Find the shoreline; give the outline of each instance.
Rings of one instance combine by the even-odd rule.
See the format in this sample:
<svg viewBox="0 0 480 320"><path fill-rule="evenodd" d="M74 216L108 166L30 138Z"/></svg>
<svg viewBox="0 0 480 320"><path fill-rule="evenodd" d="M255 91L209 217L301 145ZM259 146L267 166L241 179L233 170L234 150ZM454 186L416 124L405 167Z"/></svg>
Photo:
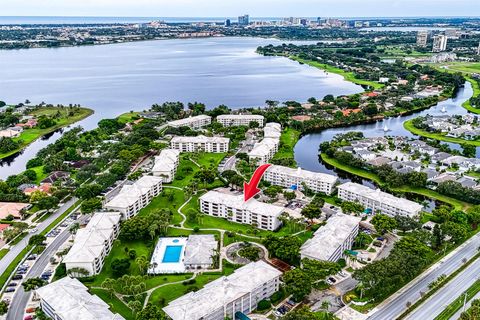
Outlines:
<svg viewBox="0 0 480 320"><path fill-rule="evenodd" d="M448 137L442 134L438 133L431 133L421 129L414 127L412 123L414 119L404 121L403 127L410 132L415 135L435 140L438 140L453 143L461 145L464 144L472 145L476 147L480 147L480 140L465 140L460 138Z"/></svg>
<svg viewBox="0 0 480 320"><path fill-rule="evenodd" d="M65 118L66 123L57 124L49 128L45 129L36 129L36 128L24 130L18 137L13 138L14 141L24 140L18 149L13 150L5 153L0 153L0 160L4 159L17 154L21 152L31 144L41 138L58 130L63 129L82 120L87 118L93 114L95 110L83 107L80 107L81 111L80 115L69 118L69 117ZM40 131L32 135L34 136L26 138L25 140L25 136L31 135L33 131Z"/></svg>
<svg viewBox="0 0 480 320"><path fill-rule="evenodd" d="M466 209L472 206L472 204L459 200L440 194L436 191L425 188L416 188L407 186L403 186L398 188L391 188L390 190L397 192L404 193L412 193L431 198L431 199L449 204L458 209ZM323 161L339 170L341 170L359 177L372 181L382 187L385 185L375 173L362 169L353 167L340 163L335 159L328 156L323 153L318 154Z"/></svg>

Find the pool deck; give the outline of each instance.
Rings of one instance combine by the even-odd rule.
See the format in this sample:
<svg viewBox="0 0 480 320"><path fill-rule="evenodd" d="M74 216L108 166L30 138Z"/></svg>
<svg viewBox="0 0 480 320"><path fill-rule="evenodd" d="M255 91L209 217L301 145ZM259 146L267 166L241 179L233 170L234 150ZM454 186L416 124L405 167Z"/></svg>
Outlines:
<svg viewBox="0 0 480 320"><path fill-rule="evenodd" d="M185 237L168 237L166 238L159 238L159 239L153 253L151 261L151 265L156 264L156 266L148 269L148 273L151 274L179 273L185 273L184 257L187 238ZM164 259L167 247L180 246L182 247L180 252L178 261L172 262L162 262L166 260L171 260L171 255Z"/></svg>

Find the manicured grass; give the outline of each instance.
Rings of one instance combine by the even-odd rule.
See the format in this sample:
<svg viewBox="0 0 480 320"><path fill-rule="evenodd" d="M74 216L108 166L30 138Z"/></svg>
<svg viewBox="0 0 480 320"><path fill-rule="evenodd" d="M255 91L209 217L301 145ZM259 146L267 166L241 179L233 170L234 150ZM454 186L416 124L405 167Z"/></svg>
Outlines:
<svg viewBox="0 0 480 320"><path fill-rule="evenodd" d="M338 74L344 77L345 80L360 85L369 86L375 89L380 89L384 87L384 84L372 81L365 80L356 78L353 72L347 72L342 69L325 64L320 63L315 61L307 60L302 59L291 55L290 59L321 69L327 72Z"/></svg>
<svg viewBox="0 0 480 320"><path fill-rule="evenodd" d="M110 306L110 310L114 313L117 313L121 315L127 320L131 320L135 319L135 317L132 311L128 308L126 304L121 301L115 296L111 297L110 293L106 290L102 289L92 288L90 290L91 293L96 295L102 299L104 301Z"/></svg>
<svg viewBox="0 0 480 320"><path fill-rule="evenodd" d="M448 68L448 70L451 70L455 72L470 73L480 73L480 63L476 62L448 62L441 65Z"/></svg>
<svg viewBox="0 0 480 320"><path fill-rule="evenodd" d="M60 117L55 119L57 123L53 126L49 128L44 129L36 128L26 129L17 137L12 140L21 142L20 147L17 149L10 151L6 153L0 153L0 159L4 158L17 153L36 140L41 137L47 134L74 123L79 121L93 114L93 110L86 108L79 108L77 113L75 115L71 116L68 115L69 108L63 108L49 107L33 111L31 115L35 116L44 115L53 115L60 111Z"/></svg>
<svg viewBox="0 0 480 320"><path fill-rule="evenodd" d="M464 301L468 301L472 299L480 290L480 280L478 280L464 292L459 296L442 311L434 320L447 320L452 318L455 313L463 307ZM464 298L466 294L466 299Z"/></svg>
<svg viewBox="0 0 480 320"><path fill-rule="evenodd" d="M393 191L413 193L428 197L451 205L460 210L469 208L471 204L443 195L442 195L435 191L428 189L409 186L404 186L392 189ZM378 176L374 173L366 170L353 167L346 165L341 163L335 159L328 156L325 153L321 153L322 160L331 165L339 169L347 172L370 180L381 186L385 185Z"/></svg>
<svg viewBox="0 0 480 320"><path fill-rule="evenodd" d="M265 237L268 235L285 236L291 234L287 227L283 227L279 230L275 232L267 231L262 230L254 228L250 225L233 222L223 218L219 218L207 215L201 214L198 223L191 223L186 221L184 227L191 228L198 227L201 229L222 229L224 230L257 237ZM183 207L182 211L185 215L188 210L194 210L199 212L199 197L204 193L200 193L193 196L189 203Z"/></svg>
<svg viewBox="0 0 480 320"><path fill-rule="evenodd" d="M469 77L466 77L466 80L470 82L472 86L473 92L473 93L472 97L476 97L480 95L480 87L477 81ZM468 99L462 104L462 108L463 107L469 111L478 114L480 114L480 109L478 108L473 107Z"/></svg>
<svg viewBox="0 0 480 320"><path fill-rule="evenodd" d="M421 136L432 139L444 141L459 144L467 144L475 146L480 146L480 140L465 140L460 138L448 137L445 135L448 133L435 133L427 132L427 131L416 128L413 124L413 119L409 120L408 120L403 123L404 128L416 135Z"/></svg>
<svg viewBox="0 0 480 320"><path fill-rule="evenodd" d="M111 264L113 260L117 258L119 259L128 258L128 256L125 249L132 250L136 250L136 257L145 256L149 260L155 244L155 239L147 243L141 240L133 241L123 241L121 240L115 241L111 251L105 259L104 265L100 274L96 276L94 281L90 285L100 287L103 281L107 278L117 278L112 274ZM140 269L134 259L130 261L130 266L128 274L131 275L141 275Z"/></svg>
<svg viewBox="0 0 480 320"><path fill-rule="evenodd" d="M287 128L283 130L280 138L280 147L278 151L274 156L272 160L279 159L292 159L293 163L292 167L296 167L296 163L294 159L294 148L299 139L300 135L300 131L291 128Z"/></svg>
<svg viewBox="0 0 480 320"><path fill-rule="evenodd" d="M35 183L38 184L40 184L41 181L47 177L47 173L44 173L43 170L43 166L44 168L43 164L42 166L33 167L29 169L35 171L36 175L36 179Z"/></svg>
<svg viewBox="0 0 480 320"><path fill-rule="evenodd" d="M145 215L151 212L155 211L159 209L170 209L173 214L171 220L171 224L177 224L182 221L182 217L178 214L177 210L185 201L185 193L181 190L176 189L172 188L165 188L163 192L152 200L147 207L141 209L138 215ZM173 196L172 200L169 199Z"/></svg>
<svg viewBox="0 0 480 320"><path fill-rule="evenodd" d="M126 123L130 122L138 117L139 112L126 112L128 113L124 113L117 117L118 121L121 123Z"/></svg>
<svg viewBox="0 0 480 320"><path fill-rule="evenodd" d="M5 249L0 249L0 261L9 251L9 249L7 249L3 248Z"/></svg>
<svg viewBox="0 0 480 320"><path fill-rule="evenodd" d="M3 272L0 276L0 288L2 288L3 287L10 276L16 268L17 266L23 259L26 255L32 248L32 246L26 246L8 266Z"/></svg>
<svg viewBox="0 0 480 320"><path fill-rule="evenodd" d="M170 302L184 295L193 290L195 291L200 289L204 287L207 283L211 282L225 275L233 274L234 268L224 264L224 268L223 272L215 272L199 274L195 279L195 283L186 285L182 283L169 285L159 288L153 291L148 302L158 305L162 307L166 305Z"/></svg>
<svg viewBox="0 0 480 320"><path fill-rule="evenodd" d="M192 154L187 153L181 155L181 157L176 176L174 180L170 185L182 188L190 184L194 177L195 173L202 169L196 165L193 161L197 163L202 167L208 168L212 166L216 170L220 161L227 155L224 153L200 153L197 158ZM183 179L178 179L178 177L183 177ZM195 160L190 160L190 158ZM190 170L189 172L186 170Z"/></svg>

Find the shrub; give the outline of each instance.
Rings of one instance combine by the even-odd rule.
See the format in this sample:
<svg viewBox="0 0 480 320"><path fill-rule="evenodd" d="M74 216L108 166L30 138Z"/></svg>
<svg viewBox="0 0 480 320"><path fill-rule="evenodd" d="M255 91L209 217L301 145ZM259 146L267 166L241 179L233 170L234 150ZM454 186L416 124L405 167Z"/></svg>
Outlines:
<svg viewBox="0 0 480 320"><path fill-rule="evenodd" d="M259 311L263 311L267 310L271 307L271 303L267 300L263 300L259 301L259 302L257 306L257 310Z"/></svg>

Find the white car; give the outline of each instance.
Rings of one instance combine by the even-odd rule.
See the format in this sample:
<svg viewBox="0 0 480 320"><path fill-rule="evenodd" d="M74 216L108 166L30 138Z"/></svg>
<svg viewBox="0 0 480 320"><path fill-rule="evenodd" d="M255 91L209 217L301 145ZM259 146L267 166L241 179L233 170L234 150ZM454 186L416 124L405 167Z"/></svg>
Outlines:
<svg viewBox="0 0 480 320"><path fill-rule="evenodd" d="M31 230L30 233L34 233L38 231L38 230L39 229L35 228Z"/></svg>

